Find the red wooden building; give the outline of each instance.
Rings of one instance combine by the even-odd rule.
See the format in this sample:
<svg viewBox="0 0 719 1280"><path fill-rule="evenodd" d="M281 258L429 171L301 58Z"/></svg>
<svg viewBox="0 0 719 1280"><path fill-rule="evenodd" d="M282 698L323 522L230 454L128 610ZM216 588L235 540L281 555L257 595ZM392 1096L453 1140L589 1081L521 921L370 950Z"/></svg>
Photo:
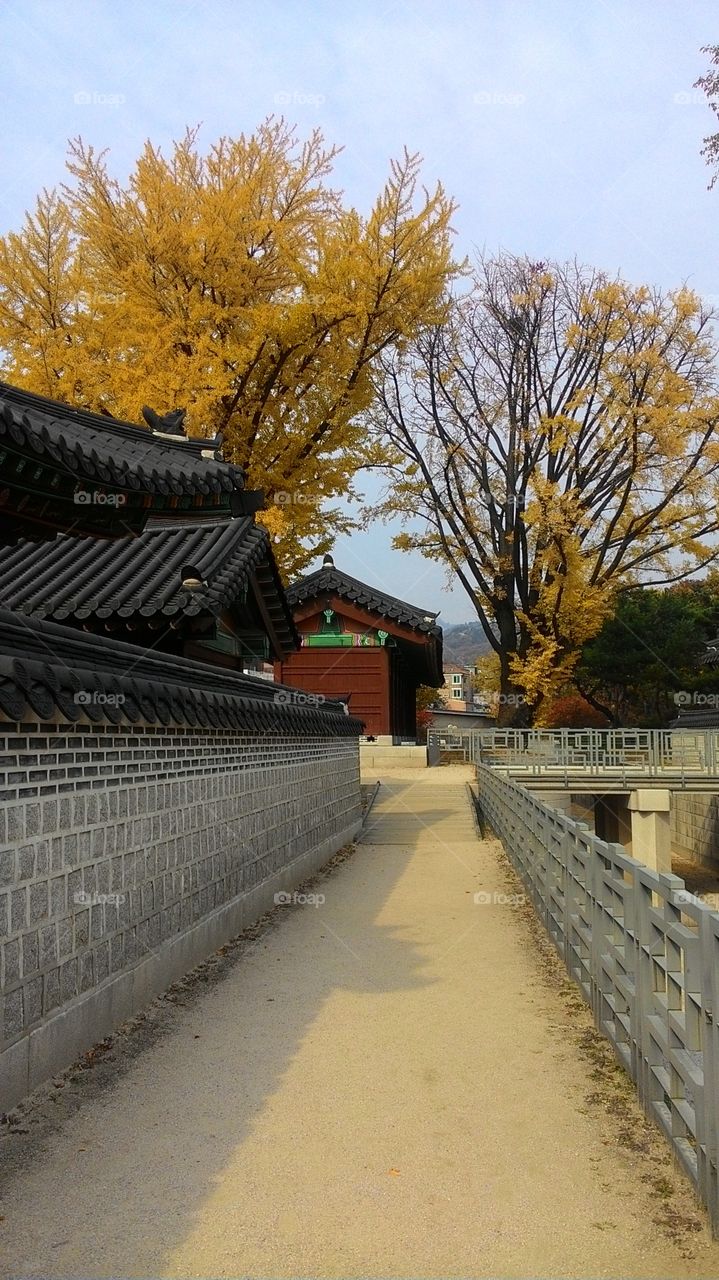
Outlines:
<svg viewBox="0 0 719 1280"><path fill-rule="evenodd" d="M421 684L438 687L442 684L442 632L436 621L437 615L382 593L338 570L331 556L326 556L321 569L297 581L286 592L302 647L275 663L275 678L289 686L329 698L348 700L351 715L364 721L366 735L413 739L416 734L416 689Z"/></svg>

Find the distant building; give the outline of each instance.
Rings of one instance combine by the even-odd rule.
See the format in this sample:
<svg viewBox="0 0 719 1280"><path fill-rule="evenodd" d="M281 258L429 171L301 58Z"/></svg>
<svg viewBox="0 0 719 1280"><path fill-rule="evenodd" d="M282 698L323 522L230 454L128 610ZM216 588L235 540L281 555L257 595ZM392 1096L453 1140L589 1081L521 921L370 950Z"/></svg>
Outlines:
<svg viewBox="0 0 719 1280"><path fill-rule="evenodd" d="M680 692L674 696L679 709L678 717L669 723L669 728L676 729L715 730L719 728L719 692L706 690ZM705 651L699 662L699 666L717 673L719 666L719 635L705 642Z"/></svg>
<svg viewBox="0 0 719 1280"><path fill-rule="evenodd" d="M496 716L487 710L479 707L474 710L464 711L460 710L440 709L432 711L432 718L429 728L429 732L437 733L449 740L453 737L472 730L491 729L496 727Z"/></svg>
<svg viewBox="0 0 719 1280"><path fill-rule="evenodd" d="M302 643L299 652L292 652L275 664L276 679L308 693L346 702L351 715L365 722L365 734L413 740L416 736L416 690L422 684L438 689L442 682L442 632L436 621L436 614L393 597L355 579L336 568L329 554L318 571L301 578L287 589L287 597Z"/></svg>
<svg viewBox="0 0 719 1280"><path fill-rule="evenodd" d="M473 709L473 695L470 668L452 664L445 664L444 669L445 681L438 693L438 701L442 706L455 711L465 711Z"/></svg>

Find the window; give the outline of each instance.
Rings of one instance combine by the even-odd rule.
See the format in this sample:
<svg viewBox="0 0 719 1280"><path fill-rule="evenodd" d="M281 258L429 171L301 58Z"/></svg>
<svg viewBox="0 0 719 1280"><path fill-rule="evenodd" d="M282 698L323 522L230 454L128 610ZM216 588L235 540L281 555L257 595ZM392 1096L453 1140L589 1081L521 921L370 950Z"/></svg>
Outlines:
<svg viewBox="0 0 719 1280"><path fill-rule="evenodd" d="M452 681L454 685L461 683L462 678L461 674L452 674Z"/></svg>
<svg viewBox="0 0 719 1280"><path fill-rule="evenodd" d="M452 691L452 695L453 699L462 699L462 690L455 688Z"/></svg>

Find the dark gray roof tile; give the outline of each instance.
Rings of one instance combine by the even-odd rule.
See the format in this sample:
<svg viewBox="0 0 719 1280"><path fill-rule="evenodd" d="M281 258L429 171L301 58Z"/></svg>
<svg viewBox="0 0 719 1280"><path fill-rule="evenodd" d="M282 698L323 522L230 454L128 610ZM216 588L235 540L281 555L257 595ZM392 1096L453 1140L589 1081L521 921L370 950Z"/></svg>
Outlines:
<svg viewBox="0 0 719 1280"><path fill-rule="evenodd" d="M261 571L263 593L276 621L279 638L287 650L297 647L297 636L276 567L268 533L248 517L195 527L147 528L140 536L117 539L93 539L60 535L48 542L25 541L5 550L0 561L0 604L16 612L57 621L119 618L164 616L210 614L219 616L239 594L256 571ZM200 588L186 590L181 584L189 569L205 584Z"/></svg>
<svg viewBox="0 0 719 1280"><path fill-rule="evenodd" d="M339 570L334 566L324 567L300 579L288 588L287 597L290 605L294 607L325 594L336 595L357 604L361 607L413 629L442 638L442 629L436 622L437 615L377 590Z"/></svg>
<svg viewBox="0 0 719 1280"><path fill-rule="evenodd" d="M28 710L48 721L56 710L70 722L89 720L117 723L183 724L233 728L250 732L285 736L356 737L364 730L361 721L346 715L343 707L334 701L310 706L294 702L294 693L283 686L202 663L87 634L54 623L20 616L0 607L0 714L12 720L22 720ZM93 697L95 693L116 695L113 699ZM276 696L283 691L291 694L286 701ZM78 701L77 692L89 695Z"/></svg>
<svg viewBox="0 0 719 1280"><path fill-rule="evenodd" d="M46 455L58 466L69 471L79 479L127 489L167 495L208 495L241 491L244 487L244 473L241 468L214 457L201 457L211 444L207 439L179 437L175 440L156 436L149 429L83 410L0 383L0 441L5 435L18 446L31 450L39 459Z"/></svg>

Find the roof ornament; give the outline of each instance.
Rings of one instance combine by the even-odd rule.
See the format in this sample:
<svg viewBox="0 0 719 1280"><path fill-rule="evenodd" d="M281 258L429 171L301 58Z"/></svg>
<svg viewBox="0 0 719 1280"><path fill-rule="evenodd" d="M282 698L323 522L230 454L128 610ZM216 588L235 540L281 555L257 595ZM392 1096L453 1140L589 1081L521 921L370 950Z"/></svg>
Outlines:
<svg viewBox="0 0 719 1280"><path fill-rule="evenodd" d="M186 431L184 421L188 410L181 408L173 410L161 415L148 406L142 406L142 414L146 422L151 429L154 435L176 438L186 438Z"/></svg>
<svg viewBox="0 0 719 1280"><path fill-rule="evenodd" d="M324 556L322 564L322 568L333 568L335 567L333 558L331 554L328 553Z"/></svg>
<svg viewBox="0 0 719 1280"><path fill-rule="evenodd" d="M224 432L218 431L213 438L206 441L205 446L201 451L201 457L223 462L221 447L224 439Z"/></svg>
<svg viewBox="0 0 719 1280"><path fill-rule="evenodd" d="M206 582L202 578L200 572L195 566L189 565L184 565L180 571L181 585L184 590L191 591L199 590L207 586Z"/></svg>

